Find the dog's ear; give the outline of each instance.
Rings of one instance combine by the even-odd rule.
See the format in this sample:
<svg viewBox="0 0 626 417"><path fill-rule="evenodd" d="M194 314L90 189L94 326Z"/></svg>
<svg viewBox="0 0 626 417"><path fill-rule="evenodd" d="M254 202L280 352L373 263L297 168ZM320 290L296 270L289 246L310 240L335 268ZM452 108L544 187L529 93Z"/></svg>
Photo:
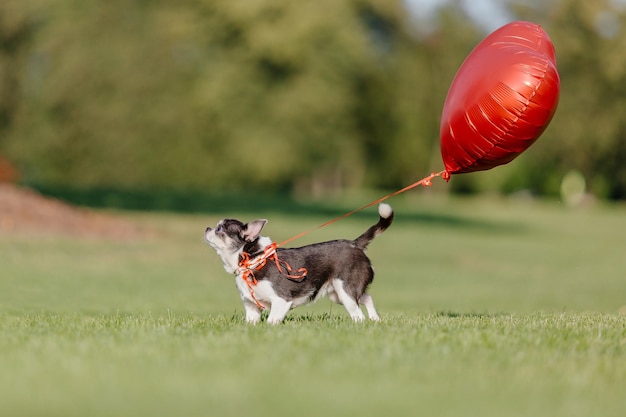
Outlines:
<svg viewBox="0 0 626 417"><path fill-rule="evenodd" d="M260 219L247 223L244 228L241 232L241 236L245 241L250 242L254 241L259 236L261 231L267 222L267 219Z"/></svg>

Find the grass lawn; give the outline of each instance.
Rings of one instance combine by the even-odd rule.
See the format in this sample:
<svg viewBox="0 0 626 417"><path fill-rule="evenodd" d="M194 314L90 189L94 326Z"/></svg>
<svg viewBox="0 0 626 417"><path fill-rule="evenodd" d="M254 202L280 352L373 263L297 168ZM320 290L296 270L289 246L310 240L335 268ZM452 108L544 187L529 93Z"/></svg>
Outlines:
<svg viewBox="0 0 626 417"><path fill-rule="evenodd" d="M440 199L418 192L392 199L397 221L369 247L377 275L371 291L384 322L352 324L343 308L326 301L292 311L282 326L244 325L243 312L232 278L225 273L218 258L202 241L204 227L227 215L249 220L259 217L271 219L265 233L280 241L360 205L350 198L305 214L269 209L195 215L124 213L157 233L153 237L124 241L46 236L0 236L0 414L8 416L102 416L338 415L511 416L622 416L626 406L626 239L626 208L598 206L571 211L557 204L524 201ZM374 207L300 239L294 245L340 237L355 237L376 220Z"/></svg>

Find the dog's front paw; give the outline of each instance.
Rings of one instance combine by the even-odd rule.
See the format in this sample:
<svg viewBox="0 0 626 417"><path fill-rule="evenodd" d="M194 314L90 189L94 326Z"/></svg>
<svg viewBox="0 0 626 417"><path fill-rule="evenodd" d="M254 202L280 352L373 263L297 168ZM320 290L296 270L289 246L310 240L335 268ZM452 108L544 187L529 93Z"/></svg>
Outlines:
<svg viewBox="0 0 626 417"><path fill-rule="evenodd" d="M261 311L259 307L255 304L244 299L244 306L246 314L246 323L251 324L255 324L261 321Z"/></svg>
<svg viewBox="0 0 626 417"><path fill-rule="evenodd" d="M276 318L268 317L267 322L268 324L275 325L279 324L284 320L281 318Z"/></svg>

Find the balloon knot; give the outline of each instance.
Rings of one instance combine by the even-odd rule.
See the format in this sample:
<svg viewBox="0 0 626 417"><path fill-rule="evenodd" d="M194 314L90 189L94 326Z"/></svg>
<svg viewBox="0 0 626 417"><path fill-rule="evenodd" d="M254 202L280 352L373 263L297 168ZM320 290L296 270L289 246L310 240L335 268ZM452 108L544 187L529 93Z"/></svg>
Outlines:
<svg viewBox="0 0 626 417"><path fill-rule="evenodd" d="M446 182L450 182L449 181L451 177L451 174L446 170L442 175L442 177Z"/></svg>

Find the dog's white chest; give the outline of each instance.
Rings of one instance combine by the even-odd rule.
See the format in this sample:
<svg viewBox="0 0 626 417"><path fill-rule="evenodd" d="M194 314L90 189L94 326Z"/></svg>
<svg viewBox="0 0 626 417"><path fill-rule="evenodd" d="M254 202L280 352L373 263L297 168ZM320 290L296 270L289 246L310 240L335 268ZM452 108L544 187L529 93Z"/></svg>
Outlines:
<svg viewBox="0 0 626 417"><path fill-rule="evenodd" d="M240 275L237 275L235 280L238 289L241 296L242 300L247 300L256 304L258 302L266 308L271 308L272 300L276 298L277 295L269 281L259 281L256 285L252 284L249 285Z"/></svg>

